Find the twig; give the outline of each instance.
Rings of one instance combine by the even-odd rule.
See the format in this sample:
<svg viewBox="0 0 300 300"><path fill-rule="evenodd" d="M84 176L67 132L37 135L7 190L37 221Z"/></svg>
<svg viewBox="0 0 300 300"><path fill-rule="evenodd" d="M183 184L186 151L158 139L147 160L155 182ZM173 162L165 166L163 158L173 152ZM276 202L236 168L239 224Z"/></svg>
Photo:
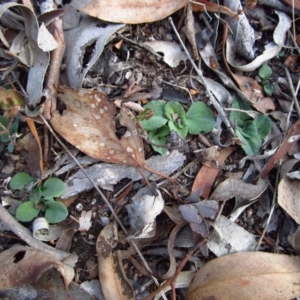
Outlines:
<svg viewBox="0 0 300 300"><path fill-rule="evenodd" d="M21 239L25 242L31 247L45 252L53 256L59 260L59 261L63 261L71 255L70 253L59 250L56 249L34 238L29 230L23 226L1 205L0 206L0 216L1 222L2 222L13 232Z"/></svg>
<svg viewBox="0 0 300 300"><path fill-rule="evenodd" d="M298 116L299 120L300 118L300 109L298 101L296 95L295 91L290 74L288 69L285 65L284 69L285 67L285 72L287 77L290 89L294 103Z"/></svg>
<svg viewBox="0 0 300 300"><path fill-rule="evenodd" d="M235 135L234 131L226 114L219 102L217 101L209 89L206 80L201 71L196 65L194 61L192 59L180 36L175 26L171 17L168 18L168 19L177 37L180 42L182 47L186 53L194 69L199 77L199 80L201 83L205 88L210 100L212 103L214 107L220 115L223 121L230 132L233 136Z"/></svg>
<svg viewBox="0 0 300 300"><path fill-rule="evenodd" d="M63 29L63 24L61 19L57 18L58 19L54 20L52 25L53 31L53 36L59 46L51 53L51 63L49 67L48 75L47 80L45 87L49 95L47 101L45 101L43 115L47 120L51 118L51 112L56 109L57 88L58 88L60 73L60 69L63 58L65 51L65 45ZM49 135L47 130L45 127L44 132L44 161L47 161L49 149Z"/></svg>

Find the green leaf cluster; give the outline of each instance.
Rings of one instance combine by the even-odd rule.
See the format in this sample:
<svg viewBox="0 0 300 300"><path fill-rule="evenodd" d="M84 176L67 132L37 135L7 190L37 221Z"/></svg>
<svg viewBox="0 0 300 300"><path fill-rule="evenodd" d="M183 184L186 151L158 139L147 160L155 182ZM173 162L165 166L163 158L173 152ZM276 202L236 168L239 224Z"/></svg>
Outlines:
<svg viewBox="0 0 300 300"><path fill-rule="evenodd" d="M270 118L265 115L257 115L254 119L247 114L247 113L243 111L251 111L251 106L235 96L233 96L232 108L234 108L242 111L231 111L230 114L230 118L234 123L236 127L235 132L237 136L241 142L241 146L247 155L256 155L259 151L265 137L267 136L271 129L272 124Z"/></svg>
<svg viewBox="0 0 300 300"><path fill-rule="evenodd" d="M144 108L152 111L151 117L140 121L141 126L147 131L150 141L156 144L152 146L154 150L158 152L162 155L166 154L166 148L167 138L171 130L175 130L182 139L186 137L188 133L193 134L198 134L202 132L206 133L211 131L215 126L216 122L212 111L205 103L197 102L192 103L187 112L186 112L181 104L174 101L166 102L162 100L155 100L145 105ZM161 147L156 145L163 145Z"/></svg>
<svg viewBox="0 0 300 300"><path fill-rule="evenodd" d="M267 65L262 65L259 70L258 76L262 79L262 83L263 87L265 93L270 96L273 94L274 90L274 88L272 84L269 80L272 74L272 69Z"/></svg>
<svg viewBox="0 0 300 300"><path fill-rule="evenodd" d="M18 132L19 122L19 118L15 118L14 120L9 120L11 119L4 117L6 116L0 116L0 134L1 142L6 143L8 143L8 150L9 152L13 152L14 148L14 142L13 144L14 139L14 135Z"/></svg>
<svg viewBox="0 0 300 300"><path fill-rule="evenodd" d="M41 185L32 189L29 195L29 201L26 201L20 205L17 209L16 214L17 219L23 222L28 222L32 220L39 215L40 211L45 211L45 217L49 223L56 223L60 222L66 218L68 214L68 210L63 204L53 199L60 196L64 193L65 189L65 185L63 181L57 178L49 178ZM36 179L24 172L20 172L13 176L10 182L11 189L16 190L23 190L32 184L36 182Z"/></svg>

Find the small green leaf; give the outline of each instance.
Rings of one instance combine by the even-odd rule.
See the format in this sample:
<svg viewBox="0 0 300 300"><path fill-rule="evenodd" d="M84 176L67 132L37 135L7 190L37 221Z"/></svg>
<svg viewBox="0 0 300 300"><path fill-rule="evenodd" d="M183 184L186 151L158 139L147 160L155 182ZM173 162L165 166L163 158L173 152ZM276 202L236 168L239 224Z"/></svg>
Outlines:
<svg viewBox="0 0 300 300"><path fill-rule="evenodd" d="M166 125L162 126L162 127L155 130L149 132L148 135L149 140L155 144L164 146L162 147L152 145L152 147L154 150L162 155L165 155L167 151L166 145L167 139L168 134L169 136L170 131L169 127Z"/></svg>
<svg viewBox="0 0 300 300"><path fill-rule="evenodd" d="M15 119L10 128L9 129L10 134L12 135L18 132L19 123L19 119Z"/></svg>
<svg viewBox="0 0 300 300"><path fill-rule="evenodd" d="M11 153L14 151L14 144L10 141L7 146L8 151Z"/></svg>
<svg viewBox="0 0 300 300"><path fill-rule="evenodd" d="M263 139L268 135L270 131L272 126L272 122L268 116L262 114L257 116L256 116L254 120L254 123L257 129L258 135Z"/></svg>
<svg viewBox="0 0 300 300"><path fill-rule="evenodd" d="M264 83L263 86L264 91L267 95L271 96L273 94L274 90L274 86L268 81Z"/></svg>
<svg viewBox="0 0 300 300"><path fill-rule="evenodd" d="M11 189L16 190L21 190L25 189L26 186L36 181L36 179L29 175L29 174L25 172L21 172L16 174L11 178L10 185Z"/></svg>
<svg viewBox="0 0 300 300"><path fill-rule="evenodd" d="M239 138L241 142L241 146L247 155L255 155L258 153L262 143L259 137L259 136L254 137L250 139L243 136L242 131L241 133L239 129L236 129L236 134Z"/></svg>
<svg viewBox="0 0 300 300"><path fill-rule="evenodd" d="M61 203L57 201L49 201L45 203L46 207L45 218L47 219L49 223L57 223L63 221L67 216L68 215L68 211L66 207Z"/></svg>
<svg viewBox="0 0 300 300"><path fill-rule="evenodd" d="M209 132L215 127L216 123L213 113L211 110L205 103L201 102L196 102L192 103L187 113L186 112L186 117L188 126L188 130L190 134L198 134L202 132L208 133Z"/></svg>
<svg viewBox="0 0 300 300"><path fill-rule="evenodd" d="M188 131L188 127L186 119L185 112L183 107L179 102L171 101L167 103L166 104L164 109L165 113L165 114L169 121L168 120L168 125L170 129L171 130L169 131L174 130L182 137L186 137Z"/></svg>
<svg viewBox="0 0 300 300"><path fill-rule="evenodd" d="M1 124L0 128L0 132L3 132L5 127L6 130L7 128L8 130L8 128L10 121L9 119L3 116L0 116L0 124ZM10 141L9 136L7 134L3 133L0 136L1 137L1 141L4 143L6 143Z"/></svg>
<svg viewBox="0 0 300 300"><path fill-rule="evenodd" d="M40 198L41 200L42 192L40 188L37 188L32 191L31 192L29 196L29 200L35 204L35 205L39 202Z"/></svg>
<svg viewBox="0 0 300 300"><path fill-rule="evenodd" d="M154 130L166 124L167 120L164 116L164 110L165 102L161 100L156 100L150 102L143 107L146 109L150 108L149 109L153 110L153 115L150 119L146 120L140 121L141 126L147 131Z"/></svg>
<svg viewBox="0 0 300 300"><path fill-rule="evenodd" d="M44 183L42 189L42 193L45 198L49 198L58 197L62 195L64 193L65 189L65 183L61 180L57 178L48 178Z"/></svg>
<svg viewBox="0 0 300 300"><path fill-rule="evenodd" d="M180 126L181 124L179 123L183 123L179 120L181 119L185 119L185 112L183 106L178 102L174 101L170 101L165 104L164 111L166 117L173 122L178 122Z"/></svg>
<svg viewBox="0 0 300 300"><path fill-rule="evenodd" d="M267 65L262 65L259 70L259 76L264 80L265 80L271 77L272 73L272 69Z"/></svg>
<svg viewBox="0 0 300 300"><path fill-rule="evenodd" d="M0 124L3 126L0 126L0 131L3 132L5 128L9 131L10 135L12 135L17 132L19 124L19 119L15 119L15 120L11 125L9 128L10 121L9 119L3 116L0 116ZM3 133L0 135L1 137L1 141L4 143L6 143L10 141L8 134L4 133ZM10 152L12 152L11 150ZM11 146L10 147L11 149Z"/></svg>
<svg viewBox="0 0 300 300"><path fill-rule="evenodd" d="M25 222L29 222L31 221L39 214L40 210L35 208L35 204L33 202L27 201L26 201L19 206L16 211L16 218L20 221Z"/></svg>
<svg viewBox="0 0 300 300"><path fill-rule="evenodd" d="M230 116L229 114L230 120L234 121L237 125L242 124L243 124L244 120L250 119L248 118L250 117L246 113L238 111L230 111ZM232 98L232 108L243 110L251 110L251 106L243 101L235 95Z"/></svg>

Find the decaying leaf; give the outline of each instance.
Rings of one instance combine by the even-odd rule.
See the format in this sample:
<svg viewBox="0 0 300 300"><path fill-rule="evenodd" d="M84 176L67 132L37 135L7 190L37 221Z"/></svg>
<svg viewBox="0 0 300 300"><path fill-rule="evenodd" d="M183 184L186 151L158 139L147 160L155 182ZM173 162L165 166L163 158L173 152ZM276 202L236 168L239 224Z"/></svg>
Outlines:
<svg viewBox="0 0 300 300"><path fill-rule="evenodd" d="M56 259L52 256L42 251L19 245L6 250L0 254L0 262L2 270L0 277L0 289L4 289L8 288L12 286L16 286L25 284L29 284L38 280L43 273L47 270L53 268L57 269L63 277L64 281L66 287L68 287L74 276L74 272L72 268L68 267Z"/></svg>
<svg viewBox="0 0 300 300"><path fill-rule="evenodd" d="M92 224L91 222L92 214L92 210L88 211L85 211L83 210L79 219L79 222L80 226L78 230L83 231L88 231L90 228Z"/></svg>
<svg viewBox="0 0 300 300"><path fill-rule="evenodd" d="M125 26L124 24L107 24L104 26L98 21L91 18L84 18L78 27L65 32L66 47L66 65L67 77L70 85L75 88L81 88L82 83L87 73L94 65L102 53L105 45L110 36L119 29ZM86 54L87 50L94 42L95 44L92 52L89 56L88 62L83 62Z"/></svg>
<svg viewBox="0 0 300 300"><path fill-rule="evenodd" d="M108 190L113 190L113 185L117 183L124 178L130 179L134 181L142 179L142 175L137 168L118 164L99 163L95 163L86 169L90 177L101 187ZM157 172L169 175L176 170L183 166L186 157L181 153L176 150L166 157L160 155L152 156L146 161L145 166L150 167ZM94 188L90 181L86 177L80 169L66 180L66 192L60 197L64 199L75 195L87 190ZM147 171L143 171L145 177L152 181L157 181L160 177Z"/></svg>
<svg viewBox="0 0 300 300"><path fill-rule="evenodd" d="M6 11L12 8L16 8L21 11L23 18L24 25L24 30L19 33L10 46L8 42L5 38L1 30L0 31L0 37L3 43L9 48L13 56L17 57L26 65L30 68L29 70L27 84L28 101L30 105L35 105L40 102L40 100L42 93L44 77L49 63L49 53L39 48L37 40L39 28L37 18L31 9L24 5L22 5L12 2L8 2L0 5L0 19ZM23 28L22 24L20 28Z"/></svg>
<svg viewBox="0 0 300 300"><path fill-rule="evenodd" d="M130 225L132 232L132 236L135 238L144 238L149 237L155 235L156 229L156 224L155 219L158 214L160 214L164 207L164 201L160 192L155 186L154 184L151 184L151 189L147 187L140 189L136 195L132 199L132 203L125 206L128 212Z"/></svg>
<svg viewBox="0 0 300 300"><path fill-rule="evenodd" d="M208 199L211 187L214 181L220 170L217 168L212 168L208 166L204 165L203 165L199 171L194 181L192 188L192 192L199 190L203 191L202 192L202 196L206 199ZM234 151L236 150L236 147L232 147L228 148L225 148L220 151L220 155L215 163L219 166L221 166L229 155Z"/></svg>
<svg viewBox="0 0 300 300"><path fill-rule="evenodd" d="M300 197L299 180L295 179L291 179L287 177L289 176L284 176L282 180L280 182L278 186L278 204L294 219L297 224L300 224L300 210L299 201Z"/></svg>
<svg viewBox="0 0 300 300"><path fill-rule="evenodd" d="M121 23L134 24L152 22L160 20L165 18L188 4L188 0L130 0L125 2L121 0L104 0L100 1L96 0L92 0L88 5L79 10L91 16L107 21L117 23Z"/></svg>
<svg viewBox="0 0 300 300"><path fill-rule="evenodd" d="M43 22L40 26L38 33L37 41L38 45L43 51L48 52L46 51L51 51L57 48L59 45L56 41L51 33L49 32L44 23Z"/></svg>
<svg viewBox="0 0 300 300"><path fill-rule="evenodd" d="M293 248L296 254L299 255L300 253L300 228L299 225L295 233L291 235L288 236L287 239L289 243Z"/></svg>
<svg viewBox="0 0 300 300"><path fill-rule="evenodd" d="M165 63L172 67L176 67L179 65L180 61L186 61L188 58L186 54L183 50L180 45L175 42L163 41L148 41L150 42L145 42L144 44L152 48L154 51L159 52L164 54L164 58L163 59Z"/></svg>
<svg viewBox="0 0 300 300"><path fill-rule="evenodd" d="M229 178L217 186L216 190L213 193L210 198L214 200L225 201L231 198L235 197L239 197L243 199L251 200L255 199L260 196L267 187L267 181L259 179L256 185L246 183L241 180L234 178Z"/></svg>
<svg viewBox="0 0 300 300"><path fill-rule="evenodd" d="M208 263L197 272L190 285L185 300L206 300L210 299L219 300L245 299L250 300L264 299L265 300L286 300L294 298L300 295L300 287L299 283L300 273L300 258L286 255L265 253L261 252L243 252L221 257L213 260Z"/></svg>
<svg viewBox="0 0 300 300"><path fill-rule="evenodd" d="M258 56L250 63L242 66L238 64L235 60L235 53L233 40L231 35L228 35L227 40L226 52L226 56L228 63L236 69L242 71L246 72L250 72L256 69L262 65L262 64L276 56L282 48L285 42L286 34L289 29L291 25L291 21L288 15L280 11L275 11L279 18L279 21L273 35L274 42L271 42L265 45L265 50L262 54Z"/></svg>
<svg viewBox="0 0 300 300"><path fill-rule="evenodd" d="M232 253L243 251L252 251L256 245L256 241L253 235L226 217L221 215L214 224L214 230L207 244L208 248L217 256L222 256L227 254Z"/></svg>
<svg viewBox="0 0 300 300"><path fill-rule="evenodd" d="M134 294L131 286L129 283L120 271L117 260L114 256L113 250L117 243L116 231L116 227L114 227L113 223L109 223L101 232L98 237L96 245L97 254L98 258L98 266L99 278L102 289L103 294L106 299L123 300L134 299Z"/></svg>
<svg viewBox="0 0 300 300"><path fill-rule="evenodd" d="M103 93L83 89L77 90L63 86L59 88L59 98L65 103L66 107L61 116L58 111L54 111L52 116L51 123L56 131L69 142L83 152L92 157L107 162L135 166L142 166L144 163L143 143L141 138L138 134L133 115L129 111L124 108L120 108L120 121L121 125L127 127L127 132L119 140L115 133L115 104L107 102L106 97Z"/></svg>
<svg viewBox="0 0 300 300"><path fill-rule="evenodd" d="M236 51L242 56L251 61L254 57L254 52L253 47L255 40L254 29L250 24L245 14L241 13L238 18L230 18L228 22L230 28L233 34L233 38L235 46ZM241 9L242 5L240 0L225 0L224 5L233 11L237 11Z"/></svg>

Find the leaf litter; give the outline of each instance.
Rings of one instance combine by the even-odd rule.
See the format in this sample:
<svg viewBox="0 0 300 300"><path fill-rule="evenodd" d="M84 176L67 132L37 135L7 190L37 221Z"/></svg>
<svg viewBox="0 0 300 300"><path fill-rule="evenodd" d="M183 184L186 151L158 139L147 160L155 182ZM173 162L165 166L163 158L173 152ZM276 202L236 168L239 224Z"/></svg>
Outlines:
<svg viewBox="0 0 300 300"><path fill-rule="evenodd" d="M45 179L52 175L65 179L66 189L60 200L67 207L73 222L63 224L48 240L55 248L34 239L31 233L11 215L16 211L14 200L6 201L10 206L9 212L1 205L0 214L3 227L11 230L32 248L22 248L9 267L13 278L17 278L14 266L20 258L20 270L26 270L25 260L32 264L31 254L51 257L46 268L63 269L61 261L72 271L64 281L72 294L73 280L85 286L83 268L74 267L79 253L86 256L80 257L79 263L89 262L97 251L99 280L93 282L93 294L100 299L110 299L114 290L113 299L160 298L171 292L173 298L186 294L186 299L203 299L209 297L219 299L255 299L288 299L300 295L295 283L299 277L299 263L294 253L299 253L297 192L299 176L299 120L297 65L297 51L297 26L288 39L287 34L295 20L293 7L275 7L273 18L267 19L271 11L268 3L262 6L250 1L242 8L240 1L225 1L221 5L199 0L192 3L166 0L159 3L132 1L124 7L124 2L73 1L59 9L53 4L40 14L28 3L19 4L9 3L0 5L1 19L4 25L0 35L2 43L0 55L7 63L2 70L1 107L2 111L0 155L3 160L2 200L17 198L26 202L26 194L18 194L9 189L9 174L28 171L34 176ZM183 117L191 106L190 101L206 105L216 121L210 133L194 128L187 133ZM157 100L174 108L164 121L166 134L149 132L141 125L157 121L152 111L142 108L149 101L154 108ZM60 137L67 141L71 153L54 141L50 153L48 147L50 126L43 131L40 124L48 120ZM25 140L21 143L14 124L20 120L28 123L36 144L26 145ZM167 103L166 88L182 92L182 108L179 114L172 102ZM48 275L39 273L40 281L29 272L23 283L43 286ZM267 78L261 76L260 67L272 69ZM121 228L119 233L115 221L110 221L108 207ZM277 290L267 283L271 279L281 288ZM4 255L13 249L5 242ZM198 54L204 63L202 67L197 67ZM62 282L56 273L55 286ZM42 235L48 230L51 226L40 229ZM20 133L29 132L22 124ZM75 154L79 162L70 163ZM81 162L91 166L82 169ZM163 144L154 145L153 138ZM5 232L0 238L7 242ZM98 186L107 191L103 195ZM156 151L166 156L154 155ZM281 215L284 222L277 222ZM99 200L97 190L104 202Z"/></svg>

